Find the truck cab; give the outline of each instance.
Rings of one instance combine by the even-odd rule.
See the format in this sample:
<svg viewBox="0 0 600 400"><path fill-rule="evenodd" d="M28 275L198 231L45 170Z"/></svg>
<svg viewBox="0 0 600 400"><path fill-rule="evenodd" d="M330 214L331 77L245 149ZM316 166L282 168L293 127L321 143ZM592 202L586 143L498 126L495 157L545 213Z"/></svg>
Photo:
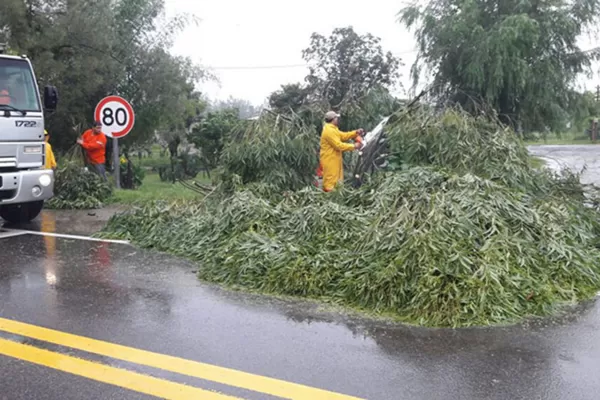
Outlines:
<svg viewBox="0 0 600 400"><path fill-rule="evenodd" d="M41 101L39 90L30 60L26 57L3 55L0 47L0 217L11 223L19 223L28 222L37 217L42 210L44 202L53 196L54 178L53 170L45 169L44 111L56 110L58 95L54 86L46 86L44 93L44 108Z"/></svg>

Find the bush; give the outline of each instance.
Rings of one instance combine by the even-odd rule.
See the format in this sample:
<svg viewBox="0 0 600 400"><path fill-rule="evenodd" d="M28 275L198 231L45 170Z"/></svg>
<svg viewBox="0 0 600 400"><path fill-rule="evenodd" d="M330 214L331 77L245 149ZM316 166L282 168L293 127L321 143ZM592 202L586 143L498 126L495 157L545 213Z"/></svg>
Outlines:
<svg viewBox="0 0 600 400"><path fill-rule="evenodd" d="M162 182L174 182L180 180L185 180L195 178L202 169L203 165L202 161L198 155L185 152L172 159L170 165L165 165L158 167L159 176Z"/></svg>
<svg viewBox="0 0 600 400"><path fill-rule="evenodd" d="M112 237L127 238L139 244L189 257L202 263L198 274L204 280L271 293L317 298L391 314L406 321L429 326L469 326L511 322L529 315L547 315L562 305L592 297L600 287L599 221L593 197L585 192L576 175L556 175L534 168L520 140L512 133L483 118L477 120L454 110L436 116L424 111L397 119L388 127L389 146L403 165L397 171L377 174L359 189L342 188L327 194L311 187L284 193L276 180L239 186L232 194L221 193L200 203L155 204L112 218L105 231ZM246 152L261 155L262 140Z"/></svg>
<svg viewBox="0 0 600 400"><path fill-rule="evenodd" d="M145 177L145 173L144 169L139 166L135 164L130 160L122 156L120 164L120 168L121 186L124 189L135 189L139 188L142 184Z"/></svg>
<svg viewBox="0 0 600 400"><path fill-rule="evenodd" d="M112 188L109 183L105 182L96 174L87 170L79 164L75 162L68 161L61 166L56 172L55 178L54 197L46 203L46 208L61 209L94 209L101 208L106 201L112 196Z"/></svg>

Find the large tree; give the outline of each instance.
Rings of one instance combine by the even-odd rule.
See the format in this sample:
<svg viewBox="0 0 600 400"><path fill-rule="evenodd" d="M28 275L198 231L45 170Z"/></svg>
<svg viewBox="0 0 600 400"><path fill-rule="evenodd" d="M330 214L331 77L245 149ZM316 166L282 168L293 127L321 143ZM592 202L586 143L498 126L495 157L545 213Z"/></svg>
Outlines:
<svg viewBox="0 0 600 400"><path fill-rule="evenodd" d="M2 0L0 4L0 41L7 41L11 50L20 54L27 54L32 60L40 85L51 83L58 86L61 99L58 110L47 119L48 128L53 134L53 141L57 150L66 150L75 143L75 138L92 119L95 106L102 97L111 94L121 95L130 101L136 110L136 125L124 144L144 141L153 137L155 131L172 126L174 119L179 120L186 117L190 102L194 101L195 86L203 76L202 72L187 59L171 55L168 51L177 32L190 22L190 18L183 16L166 19L164 15L164 0Z"/></svg>
<svg viewBox="0 0 600 400"><path fill-rule="evenodd" d="M375 87L383 87L388 88L393 85L398 77L398 69L400 62L390 52L384 53L380 43L380 38L376 37L369 33L361 35L354 31L353 27L335 28L330 36L326 37L316 33L312 34L309 47L303 51L303 57L309 66L309 75L305 78L311 91L318 99L326 101L331 108L342 109L345 105L355 102Z"/></svg>
<svg viewBox="0 0 600 400"><path fill-rule="evenodd" d="M313 125L317 134L321 132L324 112L333 109L342 113L342 129L357 128L356 124L372 124L389 111L389 107L395 100L390 93L397 81L400 61L389 52L385 53L380 44L380 39L370 34L360 35L354 31L352 27L336 28L329 37L315 33L311 36L310 45L302 53L309 66L309 73L305 79L305 83L283 85L280 90L273 92L269 98L269 105L274 112L285 114L293 113L300 116L306 124Z"/></svg>
<svg viewBox="0 0 600 400"><path fill-rule="evenodd" d="M425 4L409 6L400 12L400 19L407 27L415 29L419 52L418 59L412 69L416 84L421 79L424 68L433 75L433 90L443 102L457 103L474 112L478 112L481 106L490 107L497 112L501 120L514 126L522 126L524 130L540 130L563 126L572 96L572 86L578 74L589 71L595 52L582 52L577 43L578 39L597 19L600 0L535 0L531 1L509 0L432 0Z"/></svg>

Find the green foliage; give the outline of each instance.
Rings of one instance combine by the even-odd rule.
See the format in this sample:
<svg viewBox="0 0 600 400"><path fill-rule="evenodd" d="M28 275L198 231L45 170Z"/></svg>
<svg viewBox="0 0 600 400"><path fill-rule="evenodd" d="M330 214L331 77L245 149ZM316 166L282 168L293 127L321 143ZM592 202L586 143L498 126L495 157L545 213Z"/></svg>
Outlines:
<svg viewBox="0 0 600 400"><path fill-rule="evenodd" d="M202 161L199 155L190 153L188 149L187 151L183 152L175 157L171 157L169 165L165 165L158 167L158 170L161 181L165 182L169 181L174 183L179 180L185 180L196 177L199 172L201 171L204 166Z"/></svg>
<svg viewBox="0 0 600 400"><path fill-rule="evenodd" d="M199 123L188 136L188 140L196 146L201 152L203 158L210 169L216 168L220 159L222 150L229 135L241 122L238 116L239 111L236 109L229 108L213 112L209 112Z"/></svg>
<svg viewBox="0 0 600 400"><path fill-rule="evenodd" d="M200 277L213 282L244 287L272 293L329 299L336 302L397 314L406 319L423 325L452 326L507 322L528 314L542 315L551 312L559 302L570 302L593 295L599 284L597 265L600 260L594 226L582 209L577 213L571 212L563 199L556 198L541 202L470 174L460 176L433 169L414 168L383 180L375 193L360 192L360 204L328 198L317 190L308 189L281 200L265 198L247 190L235 193L232 198L207 205L150 205L130 215L113 219L107 228L118 237L125 237L143 245L173 252L201 261Z"/></svg>
<svg viewBox="0 0 600 400"><path fill-rule="evenodd" d="M511 186L523 185L527 188L535 187L537 177L530 169L531 161L527 150L513 131L507 128L501 128L494 122L483 116L470 118L460 111L447 111L437 118L428 118L430 111L419 109L404 116L396 123L391 123L386 131L391 153L395 154L396 162L406 165L431 165L452 170L460 174L470 173Z"/></svg>
<svg viewBox="0 0 600 400"><path fill-rule="evenodd" d="M600 115L600 103L594 94L588 91L589 92L575 94L572 100L570 116L571 130L580 136L584 136L586 130L590 128L592 120Z"/></svg>
<svg viewBox="0 0 600 400"><path fill-rule="evenodd" d="M362 128L371 128L377 125L383 117L390 115L400 108L404 102L401 100L392 96L388 90L379 86L372 88L359 99L346 105L340 121L340 130L347 131ZM325 112L329 111L329 108L320 103L285 104L287 100L293 101L286 96L294 96L298 86L292 85L284 85L281 90L272 94L270 99L274 112L280 114L288 116L291 118L300 119L305 125L313 128L316 135L320 137L323 128ZM275 108L273 106L278 100L282 100Z"/></svg>
<svg viewBox="0 0 600 400"><path fill-rule="evenodd" d="M109 183L105 182L96 174L85 169L78 162L66 161L56 172L56 178L54 191L55 195L51 200L46 203L46 208L57 209L97 209L102 207L112 194L112 188Z"/></svg>
<svg viewBox="0 0 600 400"><path fill-rule="evenodd" d="M358 101L352 104L348 104L342 117L340 123L340 129L347 131L353 130L359 128L370 129L375 127L383 118L391 115L403 106L405 102L391 95L388 90L382 87L377 86L372 88Z"/></svg>
<svg viewBox="0 0 600 400"><path fill-rule="evenodd" d="M201 261L199 276L208 281L271 293L318 298L389 314L417 324L436 326L465 326L512 322L529 315L547 315L559 306L592 297L600 287L600 224L594 197L586 197L577 175L555 175L532 166L518 136L483 118L477 120L461 112L448 111L439 116L422 110L390 122L389 141L403 167L393 172L378 174L359 190L343 188L329 194L310 187L285 194L269 180L249 179L230 195L223 191L200 202L170 204L156 202L110 220L105 234ZM246 134L245 145L249 152L243 159L254 163L252 172L265 165L251 159L266 154L268 146L251 132ZM286 145L269 146L281 150Z"/></svg>
<svg viewBox="0 0 600 400"><path fill-rule="evenodd" d="M503 122L522 127L525 131L543 131L547 128L563 130L573 93L572 86L579 73L588 71L597 52L582 52L577 43L581 35L597 21L600 0L577 0L568 2L542 1L531 2L515 0L503 1L459 1L433 0L421 5L411 5L401 10L400 19L408 28L414 28L420 54L413 68L416 83L424 67L434 75L433 86L443 102L455 102L472 112L477 112L481 103L492 106Z"/></svg>
<svg viewBox="0 0 600 400"><path fill-rule="evenodd" d="M8 0L0 2L0 29L12 51L30 56L40 85L53 84L59 88L60 100L57 111L49 115L44 124L53 136L54 147L58 153L67 150L81 133L76 127L87 127L93 117L94 108L100 99L109 94L119 94L131 102L136 111L136 123L134 129L123 141L123 145L146 141L153 136L155 130L168 126L174 120L182 120L200 102L194 88L196 83L206 76L190 60L173 56L169 52L175 34L194 19L187 16L176 16L170 19L164 17L164 0L137 0L127 1L105 0Z"/></svg>
<svg viewBox="0 0 600 400"><path fill-rule="evenodd" d="M305 78L306 84L294 84L282 85L281 89L271 94L269 98L269 106L276 113L300 117L307 126L313 126L319 135L322 130L324 112L334 109L342 113L341 129L346 130L357 129L360 124L370 124L384 115L389 115L398 105L398 100L391 96L389 91L397 81L400 62L390 53L384 53L380 43L380 39L369 34L359 35L351 28L336 28L328 38L314 32L309 47L303 51L303 57L309 64L309 75Z"/></svg>
<svg viewBox="0 0 600 400"><path fill-rule="evenodd" d="M259 120L253 121L234 134L224 150L221 159L221 180L231 187L237 178L244 184L261 182L283 190L296 190L310 184L314 178L315 171L318 163L317 156L318 137L298 119L290 119L268 113L262 116Z"/></svg>
<svg viewBox="0 0 600 400"><path fill-rule="evenodd" d="M120 167L121 187L124 189L138 189L142 184L145 177L145 172L143 168L138 165L134 164L131 160L122 157Z"/></svg>
<svg viewBox="0 0 600 400"><path fill-rule="evenodd" d="M398 76L399 61L389 52L384 54L380 44L380 39L370 34L360 35L354 31L352 27L334 29L330 37L325 37L317 33L312 33L310 46L303 51L303 57L309 64L309 74L306 78L307 83L317 97L326 101L330 108L342 110L347 103L352 103L356 101L374 87L389 87L394 84Z"/></svg>
<svg viewBox="0 0 600 400"><path fill-rule="evenodd" d="M303 106L307 105L310 92L310 88L308 88L299 83L291 84L282 85L280 89L272 93L269 97L269 105L275 112L285 114L289 113L291 111L297 113L301 112Z"/></svg>

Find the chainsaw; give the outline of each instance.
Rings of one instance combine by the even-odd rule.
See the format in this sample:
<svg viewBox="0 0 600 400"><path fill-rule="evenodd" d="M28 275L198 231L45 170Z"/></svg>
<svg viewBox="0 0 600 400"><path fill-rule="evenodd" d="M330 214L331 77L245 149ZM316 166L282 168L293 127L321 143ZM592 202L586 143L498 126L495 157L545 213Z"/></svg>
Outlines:
<svg viewBox="0 0 600 400"><path fill-rule="evenodd" d="M359 155L359 159L355 171L355 175L354 186L357 187L361 185L362 181L360 171L366 172L366 170L376 164L376 158L383 155L378 154L378 146L374 145L377 143L381 143L383 131L385 126L391 117L389 116L382 119L382 120L375 128L368 132L363 136L357 136L356 141L362 144L362 145L358 153Z"/></svg>

